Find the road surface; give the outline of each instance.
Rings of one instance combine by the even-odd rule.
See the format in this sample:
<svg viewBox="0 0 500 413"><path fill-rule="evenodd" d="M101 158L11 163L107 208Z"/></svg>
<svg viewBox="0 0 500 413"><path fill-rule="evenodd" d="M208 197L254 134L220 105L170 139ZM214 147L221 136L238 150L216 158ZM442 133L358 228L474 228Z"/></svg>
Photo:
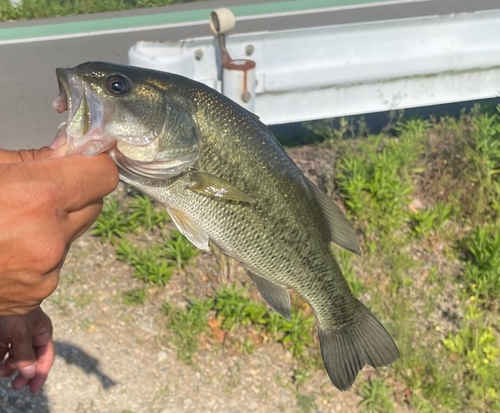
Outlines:
<svg viewBox="0 0 500 413"><path fill-rule="evenodd" d="M205 2L121 12L73 16L32 21L5 23L0 23L0 122L1 128L0 147L10 149L37 147L50 143L57 129L57 125L67 117L52 110L51 103L58 93L55 72L55 67L71 67L88 60L101 60L119 63L127 63L127 50L139 40L173 41L185 38L211 35L207 22L210 9L227 6L236 11L237 21L235 33L278 30L392 19L476 11L500 8L499 0L382 0L377 3L366 0L304 0L288 1L240 0L217 0Z"/></svg>

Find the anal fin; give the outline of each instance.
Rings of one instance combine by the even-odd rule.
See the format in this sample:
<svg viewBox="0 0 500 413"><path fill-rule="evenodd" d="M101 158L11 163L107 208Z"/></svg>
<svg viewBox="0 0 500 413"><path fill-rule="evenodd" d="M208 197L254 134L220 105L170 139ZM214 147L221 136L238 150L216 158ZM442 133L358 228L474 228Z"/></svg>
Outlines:
<svg viewBox="0 0 500 413"><path fill-rule="evenodd" d="M289 293L287 289L271 282L264 278L253 273L247 269L245 270L259 291L262 296L272 309L273 309L283 316L287 320L291 320L291 302Z"/></svg>

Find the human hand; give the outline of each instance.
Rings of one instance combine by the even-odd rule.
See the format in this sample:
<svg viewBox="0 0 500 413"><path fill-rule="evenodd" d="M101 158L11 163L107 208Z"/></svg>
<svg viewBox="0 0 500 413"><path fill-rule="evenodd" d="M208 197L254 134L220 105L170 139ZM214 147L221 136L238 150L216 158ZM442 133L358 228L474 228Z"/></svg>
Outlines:
<svg viewBox="0 0 500 413"><path fill-rule="evenodd" d="M20 372L12 382L12 388L16 390L28 385L32 393L37 392L43 385L52 366L54 359L54 345L52 337L52 326L50 318L43 311L39 307L24 315L0 316L0 377L11 377L16 371Z"/></svg>
<svg viewBox="0 0 500 413"><path fill-rule="evenodd" d="M62 154L47 147L36 151L0 151L0 315L18 315L25 314L39 306L42 300L51 294L58 284L60 271L70 244L85 232L97 218L102 208L102 198L115 189L118 182L118 173L114 162L105 154L93 157L77 155L53 159Z"/></svg>

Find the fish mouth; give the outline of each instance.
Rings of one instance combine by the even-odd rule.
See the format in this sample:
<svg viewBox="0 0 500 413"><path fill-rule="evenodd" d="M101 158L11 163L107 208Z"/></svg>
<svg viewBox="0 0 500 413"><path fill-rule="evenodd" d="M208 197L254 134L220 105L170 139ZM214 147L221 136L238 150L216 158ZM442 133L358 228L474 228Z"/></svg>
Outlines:
<svg viewBox="0 0 500 413"><path fill-rule="evenodd" d="M53 108L60 113L68 112L68 120L61 123L55 139L51 147L56 148L67 142L67 155L78 154L93 156L104 152L108 153L122 171L137 180L168 179L179 175L198 160L198 144L159 151L159 139L165 132L166 123L162 123L162 129L157 132L147 131L141 135L125 135L115 130L109 126L110 120L118 109L109 101L99 95L99 90L93 90L88 79L82 78L75 69L57 68L56 72L59 89L59 94L52 103ZM82 64L76 68L82 68Z"/></svg>
<svg viewBox="0 0 500 413"><path fill-rule="evenodd" d="M66 139L68 150L68 155L73 154L96 155L110 149L115 143L114 139L106 138L103 133L104 108L101 99L75 74L71 73L68 69L58 68L56 72L59 88L59 94L52 103L53 108L59 113L68 112L68 120L60 124L56 139L57 143Z"/></svg>

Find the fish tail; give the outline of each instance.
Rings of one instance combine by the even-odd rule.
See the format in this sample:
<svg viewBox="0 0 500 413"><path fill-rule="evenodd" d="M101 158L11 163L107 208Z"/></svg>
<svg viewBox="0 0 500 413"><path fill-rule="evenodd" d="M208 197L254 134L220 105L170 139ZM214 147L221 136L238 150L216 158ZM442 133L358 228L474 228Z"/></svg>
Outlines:
<svg viewBox="0 0 500 413"><path fill-rule="evenodd" d="M392 338L382 325L363 304L359 303L360 317L356 323L346 324L335 330L322 329L318 324L319 340L323 361L328 374L332 382L339 390L344 391L349 389L355 380L358 373L366 364L376 367L387 366L391 364L399 358L399 352Z"/></svg>

